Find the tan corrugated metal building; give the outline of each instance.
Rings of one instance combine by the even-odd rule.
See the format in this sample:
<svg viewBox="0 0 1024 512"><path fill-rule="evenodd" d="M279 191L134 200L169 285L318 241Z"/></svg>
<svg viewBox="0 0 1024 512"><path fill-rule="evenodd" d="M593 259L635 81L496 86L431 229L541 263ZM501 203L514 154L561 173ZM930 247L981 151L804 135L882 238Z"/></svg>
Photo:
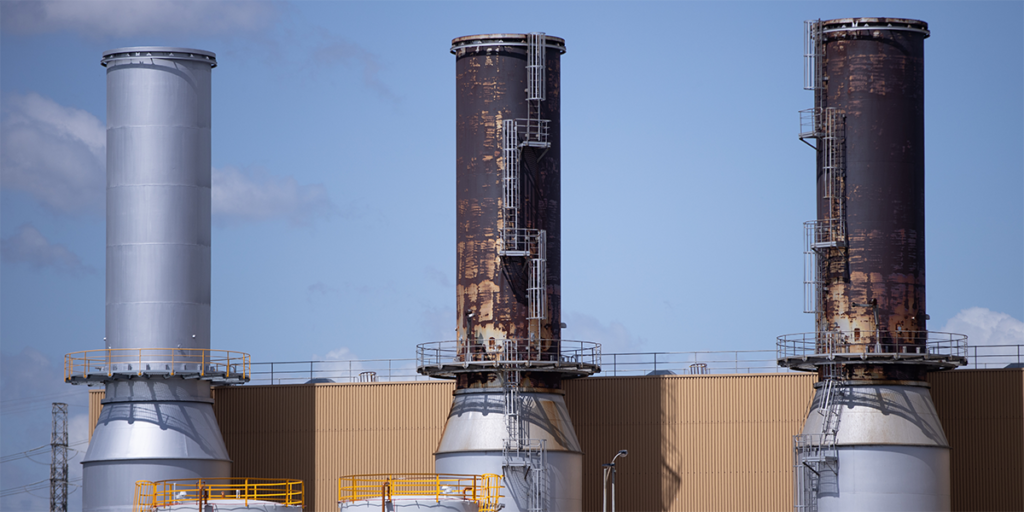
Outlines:
<svg viewBox="0 0 1024 512"><path fill-rule="evenodd" d="M792 507L791 435L800 432L811 401L813 375L787 373L642 377L598 377L567 382L566 401L584 452L584 509L590 511L601 509L601 464L609 461L618 449L630 449L629 457L619 460L617 508L624 511L755 510L791 511ZM307 511L336 511L336 477L364 473L433 471L433 453L442 432L454 389L452 382L417 382L218 387L215 408L236 476L298 478L306 481ZM960 370L930 375L933 397L952 449L952 510L1024 510L1024 369L1003 370ZM90 419L95 423L102 390L91 395Z"/></svg>

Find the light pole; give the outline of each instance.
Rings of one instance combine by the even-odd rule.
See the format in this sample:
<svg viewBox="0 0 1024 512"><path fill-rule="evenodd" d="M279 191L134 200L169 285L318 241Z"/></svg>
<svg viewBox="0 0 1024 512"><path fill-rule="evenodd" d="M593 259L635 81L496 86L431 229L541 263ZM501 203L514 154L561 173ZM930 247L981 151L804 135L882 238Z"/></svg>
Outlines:
<svg viewBox="0 0 1024 512"><path fill-rule="evenodd" d="M611 495L611 512L615 512L615 479L616 471L615 460L620 456L624 457L628 455L628 450L623 449L617 453L610 463L602 465L603 469L603 503L602 512L607 512L607 486L609 473L611 473L611 478L612 482L611 487L612 490Z"/></svg>

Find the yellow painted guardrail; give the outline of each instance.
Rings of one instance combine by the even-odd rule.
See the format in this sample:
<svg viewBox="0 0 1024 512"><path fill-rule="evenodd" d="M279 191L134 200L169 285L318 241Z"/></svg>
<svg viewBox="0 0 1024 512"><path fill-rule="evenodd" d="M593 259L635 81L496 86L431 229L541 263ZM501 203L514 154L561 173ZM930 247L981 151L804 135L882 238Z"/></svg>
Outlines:
<svg viewBox="0 0 1024 512"><path fill-rule="evenodd" d="M66 382L81 379L111 377L116 374L141 376L146 375L167 375L171 376L183 374L248 381L251 373L250 355L246 353L222 350L191 348L124 348L122 349L100 349L83 351L66 354L64 362L64 377Z"/></svg>
<svg viewBox="0 0 1024 512"><path fill-rule="evenodd" d="M207 479L188 479L168 480L153 482L141 480L136 482L133 512L155 512L162 508L178 505L196 503L201 511L207 503L230 500L241 501L248 507L250 501L272 502L288 506L302 507L304 502L304 489L302 480L258 478L211 478Z"/></svg>
<svg viewBox="0 0 1024 512"><path fill-rule="evenodd" d="M498 502L501 497L501 476L493 474L470 475L420 473L407 473L403 474L376 474L343 476L338 479L338 502L380 499L384 502L405 499L434 499L436 503L445 500L460 500L478 502L480 512L493 512L498 510Z"/></svg>

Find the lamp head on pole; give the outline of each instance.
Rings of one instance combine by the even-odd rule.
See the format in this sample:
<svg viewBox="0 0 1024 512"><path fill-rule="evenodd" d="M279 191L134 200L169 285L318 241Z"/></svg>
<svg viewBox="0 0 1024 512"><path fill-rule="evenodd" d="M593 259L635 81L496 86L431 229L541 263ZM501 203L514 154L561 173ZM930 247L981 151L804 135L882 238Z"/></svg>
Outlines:
<svg viewBox="0 0 1024 512"><path fill-rule="evenodd" d="M613 458L610 464L608 465L613 466L615 465L615 461L619 456L623 456L624 457L628 455L628 450L622 449L624 450L619 450L615 456Z"/></svg>

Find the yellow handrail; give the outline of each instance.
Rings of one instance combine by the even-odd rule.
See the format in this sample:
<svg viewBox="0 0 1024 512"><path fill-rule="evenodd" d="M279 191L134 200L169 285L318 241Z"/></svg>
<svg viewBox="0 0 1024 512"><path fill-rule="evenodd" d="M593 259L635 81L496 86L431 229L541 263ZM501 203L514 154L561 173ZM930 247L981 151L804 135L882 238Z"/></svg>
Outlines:
<svg viewBox="0 0 1024 512"><path fill-rule="evenodd" d="M154 512L159 509L190 502L200 503L228 500L243 500L247 508L250 500L272 502L287 506L302 507L304 502L304 488L302 480L258 478L211 478L207 479L181 479L152 482L148 481L137 481L133 512Z"/></svg>
<svg viewBox="0 0 1024 512"><path fill-rule="evenodd" d="M408 473L404 474L383 474L349 475L338 478L338 502L378 499L385 501L400 499L433 499L438 503L442 500L461 500L478 502L481 512L492 512L497 510L498 502L501 497L501 476L493 474L474 475L441 474L427 473Z"/></svg>
<svg viewBox="0 0 1024 512"><path fill-rule="evenodd" d="M234 351L194 348L124 348L122 349L100 349L83 351L66 354L64 362L64 376L66 383L76 379L87 379L92 375L111 377L116 373L140 376L147 374L169 375L173 376L182 371L194 372L190 370L181 370L180 365L195 365L195 372L201 377L205 377L209 374L223 375L225 379L232 378L247 381L251 375L251 364L249 354Z"/></svg>

